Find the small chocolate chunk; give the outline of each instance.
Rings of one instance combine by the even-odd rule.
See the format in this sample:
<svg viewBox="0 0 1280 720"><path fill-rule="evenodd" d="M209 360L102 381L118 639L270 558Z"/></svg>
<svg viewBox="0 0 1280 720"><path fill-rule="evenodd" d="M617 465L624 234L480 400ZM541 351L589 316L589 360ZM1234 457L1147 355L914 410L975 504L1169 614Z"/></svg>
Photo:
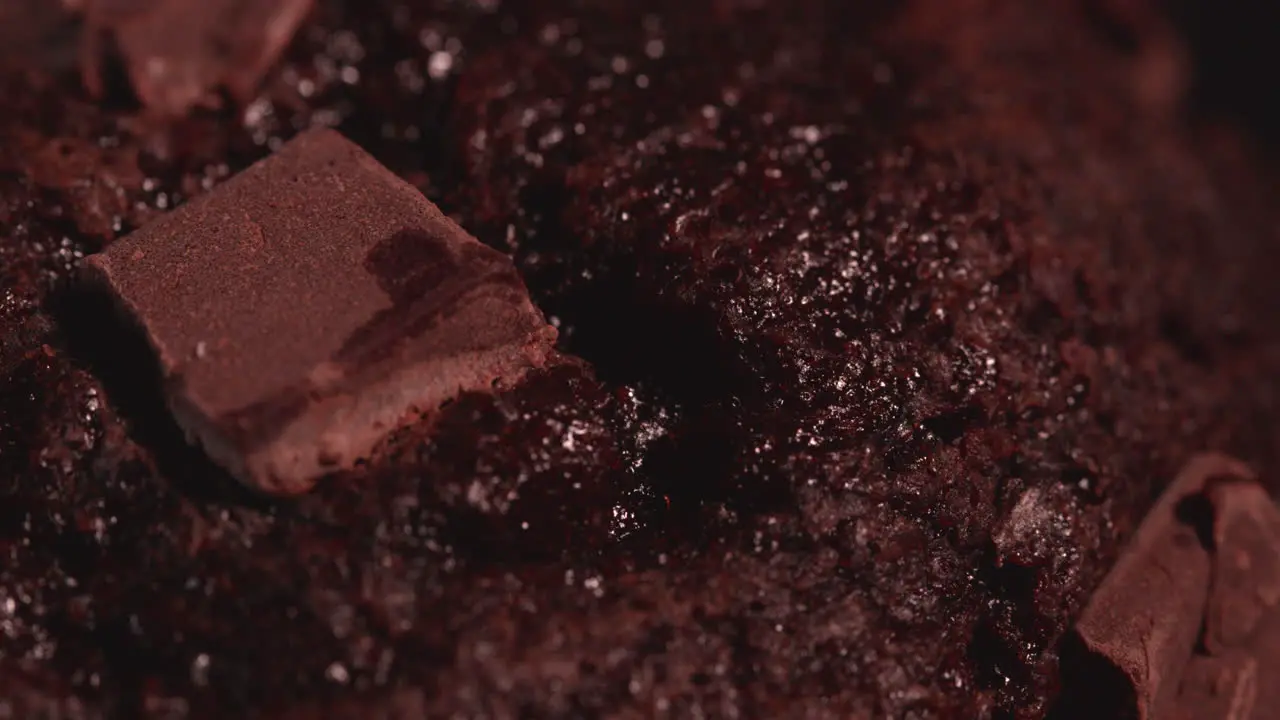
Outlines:
<svg viewBox="0 0 1280 720"><path fill-rule="evenodd" d="M110 246L87 262L86 278L106 289L149 339L164 375L169 406L181 426L218 462L247 484L272 493L305 492L325 471L347 467L366 454L383 434L413 412L429 412L466 390L487 390L545 362L556 334L532 303L509 258L477 242L414 189L334 131L308 131L226 183Z"/></svg>
<svg viewBox="0 0 1280 720"><path fill-rule="evenodd" d="M1199 498L1211 479L1253 477L1247 467L1229 458L1210 455L1194 459L1174 481L1141 524L1133 540L1087 606L1074 632L1085 648L1110 663L1126 677L1133 690L1133 714L1140 718L1159 718L1174 707L1181 676L1194 651L1208 597L1212 569L1210 551L1199 540L1196 529L1183 518L1188 502Z"/></svg>
<svg viewBox="0 0 1280 720"><path fill-rule="evenodd" d="M199 104L214 104L214 90L224 88L238 103L249 99L268 68L276 61L312 7L312 0L89 0L72 4L85 12L86 35L82 50L82 71L86 87L95 95L103 94L103 60L110 46L115 49L141 103L162 114L179 115Z"/></svg>

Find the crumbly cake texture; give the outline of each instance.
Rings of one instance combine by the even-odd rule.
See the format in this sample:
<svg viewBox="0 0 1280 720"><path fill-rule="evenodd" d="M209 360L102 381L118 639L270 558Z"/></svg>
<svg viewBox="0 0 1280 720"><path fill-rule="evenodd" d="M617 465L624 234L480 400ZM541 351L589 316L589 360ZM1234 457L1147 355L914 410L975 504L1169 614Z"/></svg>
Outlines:
<svg viewBox="0 0 1280 720"><path fill-rule="evenodd" d="M166 121L132 112L125 101L84 102L75 73L7 72L0 84L0 320L0 696L20 713L72 716L501 717L1043 717L1058 691L1058 643L1155 497L1193 451L1226 449L1273 478L1278 367L1273 227L1260 209L1267 188L1228 152L1209 157L1135 93L1133 63L1070 4L697 0L621 3L549 2L319 3L278 66L243 110ZM289 503L249 497L185 446L98 356L102 332L65 283L82 257L203 192L310 124L331 124L425 192L479 240L512 254L536 303L559 328L565 358L504 392L462 396L430 424L406 428L386 440L370 462Z"/></svg>

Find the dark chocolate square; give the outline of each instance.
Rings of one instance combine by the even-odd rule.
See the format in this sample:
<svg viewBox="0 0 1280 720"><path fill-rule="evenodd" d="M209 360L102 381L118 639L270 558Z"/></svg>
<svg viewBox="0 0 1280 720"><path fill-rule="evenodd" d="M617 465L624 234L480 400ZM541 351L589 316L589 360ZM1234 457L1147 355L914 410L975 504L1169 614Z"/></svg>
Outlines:
<svg viewBox="0 0 1280 720"><path fill-rule="evenodd" d="M296 493L308 490L322 473L350 466L366 454L383 434L408 416L432 410L465 390L487 390L545 362L556 334L531 302L510 258L474 240L417 191L334 131L310 130L224 184L114 244L87 262L85 277L106 287L128 317L144 330L162 369L169 406L180 425L217 461L242 481L267 492Z"/></svg>

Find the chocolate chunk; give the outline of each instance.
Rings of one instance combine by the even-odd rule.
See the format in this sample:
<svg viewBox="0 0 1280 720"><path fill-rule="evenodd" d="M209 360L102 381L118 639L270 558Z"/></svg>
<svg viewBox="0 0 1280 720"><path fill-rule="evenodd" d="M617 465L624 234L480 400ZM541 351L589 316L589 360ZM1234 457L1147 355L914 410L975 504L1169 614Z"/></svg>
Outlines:
<svg viewBox="0 0 1280 720"><path fill-rule="evenodd" d="M113 44L141 103L163 114L181 114L198 104L214 104L213 90L225 88L238 103L249 99L267 69L274 63L312 7L312 0L92 0L82 3L87 26L82 58L83 82L93 95L102 95L102 61L109 45Z"/></svg>
<svg viewBox="0 0 1280 720"><path fill-rule="evenodd" d="M228 182L114 244L87 262L86 277L105 288L149 339L164 374L169 405L179 423L217 461L243 481L268 493L304 492L327 470L350 466L411 411L428 412L465 390L486 390L543 364L556 337L528 296L509 258L473 239L415 190L334 131L308 131Z"/></svg>
<svg viewBox="0 0 1280 720"><path fill-rule="evenodd" d="M1082 663L1092 674L1091 680L1072 679L1063 695L1088 693L1102 684L1123 685L1124 708L1109 708L1107 716L1149 718L1156 720L1260 720L1274 715L1273 708L1280 707L1280 688L1268 681L1280 661L1280 512L1246 467L1228 458L1209 456L1196 459L1179 477L1144 522L1132 544L1087 607L1072 639L1093 655Z"/></svg>
<svg viewBox="0 0 1280 720"><path fill-rule="evenodd" d="M1123 674L1132 689L1132 713L1139 718L1159 718L1174 707L1180 679L1192 655L1208 599L1212 569L1210 552L1197 537L1197 528L1182 519L1190 501L1200 498L1208 483L1217 478L1252 478L1249 468L1229 458L1211 455L1196 458L1183 470L1146 517L1121 558L1090 601L1073 632L1080 644Z"/></svg>
<svg viewBox="0 0 1280 720"><path fill-rule="evenodd" d="M1215 508L1213 540L1215 551L1212 587L1202 638L1203 653L1194 657L1184 676L1174 718L1226 720L1262 720L1273 717L1280 706L1280 687L1272 680L1280 662L1280 612L1275 611L1280 598L1280 511L1261 486L1251 483L1228 482L1213 485L1205 492Z"/></svg>
<svg viewBox="0 0 1280 720"><path fill-rule="evenodd" d="M1252 720L1257 703L1259 662L1248 653L1234 652L1224 657L1197 656L1188 666L1183 678L1176 709L1171 714L1170 720Z"/></svg>
<svg viewBox="0 0 1280 720"><path fill-rule="evenodd" d="M1215 653L1247 643L1265 616L1273 611L1280 599L1280 513L1264 489L1255 484L1229 483L1210 488L1209 496L1214 508L1214 543L1216 550L1210 603L1206 618L1204 643L1209 651Z"/></svg>

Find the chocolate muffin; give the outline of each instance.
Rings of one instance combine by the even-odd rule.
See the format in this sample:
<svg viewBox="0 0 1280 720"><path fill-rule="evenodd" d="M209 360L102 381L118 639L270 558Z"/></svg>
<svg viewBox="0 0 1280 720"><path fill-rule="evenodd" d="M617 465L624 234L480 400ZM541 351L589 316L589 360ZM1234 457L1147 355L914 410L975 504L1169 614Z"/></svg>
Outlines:
<svg viewBox="0 0 1280 720"><path fill-rule="evenodd" d="M279 14L225 0L203 25L172 30L191 42L149 42L182 1L99 2L54 12L39 2L0 5L0 64L0 459L0 707L14 717L1033 717L1086 712L1069 702L1096 635L1068 632L1165 486L1196 453L1225 451L1274 479L1280 368L1271 183L1237 135L1181 123L1177 43L1118 43L1097 4L814 0L281 2ZM294 135L331 126L437 205L465 233L508 256L557 345L492 387L470 387L384 434L375 447L288 498L248 489L186 438L168 410L155 349L79 279L85 257L112 247L144 249L196 197L212 198L256 161L285 154ZM294 359L241 343L224 349L265 373ZM268 292L289 322L309 322L322 311ZM1127 713L1124 687L1087 713ZM146 69L181 66L185 85Z"/></svg>

